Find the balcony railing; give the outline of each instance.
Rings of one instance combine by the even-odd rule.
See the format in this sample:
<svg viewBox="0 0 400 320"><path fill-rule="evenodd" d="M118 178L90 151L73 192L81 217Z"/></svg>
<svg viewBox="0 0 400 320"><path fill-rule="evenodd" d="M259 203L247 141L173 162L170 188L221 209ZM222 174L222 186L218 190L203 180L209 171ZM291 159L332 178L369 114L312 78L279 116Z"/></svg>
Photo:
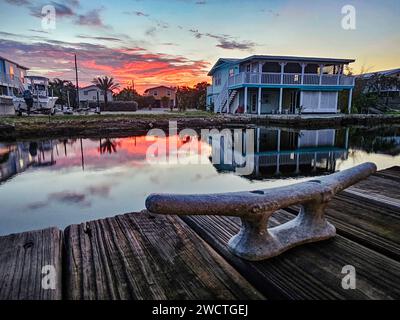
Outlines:
<svg viewBox="0 0 400 320"><path fill-rule="evenodd" d="M233 86L247 84L267 84L290 85L312 85L335 86L339 85L352 86L354 85L355 78L351 76L339 75L331 75L325 74L321 75L317 74L306 74L302 75L301 73L265 73L244 72L231 76L228 81L228 86Z"/></svg>
<svg viewBox="0 0 400 320"><path fill-rule="evenodd" d="M20 87L23 82L24 82L23 79L20 78L14 75L0 73L0 84L5 85L16 87Z"/></svg>

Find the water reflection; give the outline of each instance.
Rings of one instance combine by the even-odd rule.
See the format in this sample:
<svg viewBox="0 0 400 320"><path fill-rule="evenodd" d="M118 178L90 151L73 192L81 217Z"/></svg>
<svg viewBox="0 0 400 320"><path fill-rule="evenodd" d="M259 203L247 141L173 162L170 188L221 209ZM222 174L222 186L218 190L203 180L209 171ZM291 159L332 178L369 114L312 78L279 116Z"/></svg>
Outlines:
<svg viewBox="0 0 400 320"><path fill-rule="evenodd" d="M330 129L318 130L285 130L279 129L257 128L255 134L254 171L246 178L253 179L258 179L321 175L335 172L337 160L346 160L348 157L349 135L349 129L341 130ZM222 141L220 150L214 154L220 157L219 164L215 166L217 170L221 172L234 171L235 167L232 163L224 163L224 156L227 151Z"/></svg>
<svg viewBox="0 0 400 320"><path fill-rule="evenodd" d="M177 147L174 152L186 159L190 159L201 151L202 164L189 163L185 165L177 163L151 164L146 161L146 152L154 142L143 136L120 138L105 137L94 139L59 139L0 143L0 234L5 234L54 226L64 227L70 224L143 209L146 196L153 192L198 193L250 190L278 186L292 183L296 180L329 173L351 167L365 161L375 161L380 169L400 164L400 130L396 127L390 128L366 129L361 128L312 130L293 130L278 128L259 128L255 129L254 150L255 167L248 176L238 176L232 173L236 166L222 161L227 148L222 141L221 149L215 150L209 142L186 137L170 136L155 139ZM179 148L193 142L196 147L183 151ZM218 157L221 164L213 164Z"/></svg>

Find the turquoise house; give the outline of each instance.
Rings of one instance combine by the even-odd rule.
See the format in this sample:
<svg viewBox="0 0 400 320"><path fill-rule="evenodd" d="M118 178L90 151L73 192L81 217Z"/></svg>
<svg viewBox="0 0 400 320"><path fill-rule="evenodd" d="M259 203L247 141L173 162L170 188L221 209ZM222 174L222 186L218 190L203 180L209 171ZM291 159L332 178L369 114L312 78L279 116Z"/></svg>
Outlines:
<svg viewBox="0 0 400 320"><path fill-rule="evenodd" d="M245 114L261 115L266 114L294 114L299 112L306 113L317 113L330 114L339 112L339 92L344 91L348 93L348 100L346 108L350 113L352 98L352 93L355 81L354 77L343 74L347 66L356 60L350 59L320 58L310 57L279 56L255 55L242 59L220 58L211 69L208 75L212 77L212 82L207 91L207 106L216 113Z"/></svg>

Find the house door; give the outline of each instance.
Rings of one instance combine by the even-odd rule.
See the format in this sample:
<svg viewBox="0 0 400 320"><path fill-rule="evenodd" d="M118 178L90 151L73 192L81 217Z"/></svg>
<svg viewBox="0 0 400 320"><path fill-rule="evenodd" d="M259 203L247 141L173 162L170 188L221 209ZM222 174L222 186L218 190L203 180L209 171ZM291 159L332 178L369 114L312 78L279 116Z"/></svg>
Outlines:
<svg viewBox="0 0 400 320"><path fill-rule="evenodd" d="M257 113L257 95L256 93L252 93L251 96L250 107L251 105L251 113Z"/></svg>

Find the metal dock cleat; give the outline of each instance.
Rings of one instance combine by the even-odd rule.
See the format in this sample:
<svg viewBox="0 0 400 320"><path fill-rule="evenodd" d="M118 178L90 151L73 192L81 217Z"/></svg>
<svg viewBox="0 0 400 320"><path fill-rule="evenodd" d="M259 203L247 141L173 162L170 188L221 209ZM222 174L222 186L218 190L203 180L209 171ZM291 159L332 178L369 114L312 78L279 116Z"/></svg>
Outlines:
<svg viewBox="0 0 400 320"><path fill-rule="evenodd" d="M242 224L240 231L229 240L228 247L232 253L244 259L254 261L267 259L278 255L291 248L302 244L324 240L336 236L336 228L326 220L324 212L327 205L337 193L375 173L378 167L373 163L365 163L349 169L316 179L283 187L252 191L215 194L193 195L163 194L152 194L146 200L146 207L151 213L167 215L211 215L240 217ZM301 205L300 211L296 218L288 222L273 228L268 228L268 221L272 214L278 210L293 205Z"/></svg>

